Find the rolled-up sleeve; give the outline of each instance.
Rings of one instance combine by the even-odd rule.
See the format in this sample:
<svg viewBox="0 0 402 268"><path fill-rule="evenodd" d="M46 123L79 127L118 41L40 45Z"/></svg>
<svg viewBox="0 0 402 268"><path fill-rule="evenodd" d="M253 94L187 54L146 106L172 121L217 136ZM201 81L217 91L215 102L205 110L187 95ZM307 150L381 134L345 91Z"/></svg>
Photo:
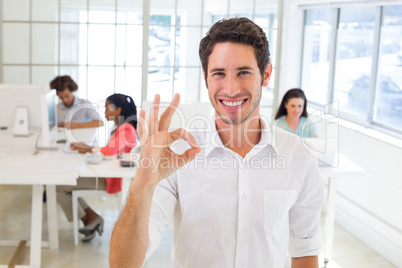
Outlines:
<svg viewBox="0 0 402 268"><path fill-rule="evenodd" d="M156 250L158 248L163 234L172 222L177 201L177 193L176 174L174 173L169 177L161 181L156 188L154 194L151 207L149 225L149 242L148 249L146 255L145 261L149 259L150 257Z"/></svg>
<svg viewBox="0 0 402 268"><path fill-rule="evenodd" d="M323 185L319 172L316 158L311 157L307 164L306 171L304 175L303 182L300 193L295 204L290 211L290 229L289 252L290 256L292 257L315 256L320 254L321 247L320 240L320 220L321 210L324 198Z"/></svg>
<svg viewBox="0 0 402 268"><path fill-rule="evenodd" d="M86 118L87 117L89 121L103 121L102 117L100 115L93 104L89 102L88 101L88 105L89 107L85 110L86 114Z"/></svg>

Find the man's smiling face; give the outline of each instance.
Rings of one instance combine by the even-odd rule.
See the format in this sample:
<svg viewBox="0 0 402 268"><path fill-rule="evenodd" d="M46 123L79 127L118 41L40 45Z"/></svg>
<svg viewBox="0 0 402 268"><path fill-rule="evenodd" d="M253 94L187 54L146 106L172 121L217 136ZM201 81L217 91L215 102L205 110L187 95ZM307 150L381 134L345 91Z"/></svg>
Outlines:
<svg viewBox="0 0 402 268"><path fill-rule="evenodd" d="M249 45L227 42L216 44L208 60L207 83L210 101L215 110L223 121L227 124L240 124L247 120L250 116L259 114L259 106L261 98L262 86L267 86L270 76L272 68L270 62L264 73L264 78L261 77L253 47Z"/></svg>

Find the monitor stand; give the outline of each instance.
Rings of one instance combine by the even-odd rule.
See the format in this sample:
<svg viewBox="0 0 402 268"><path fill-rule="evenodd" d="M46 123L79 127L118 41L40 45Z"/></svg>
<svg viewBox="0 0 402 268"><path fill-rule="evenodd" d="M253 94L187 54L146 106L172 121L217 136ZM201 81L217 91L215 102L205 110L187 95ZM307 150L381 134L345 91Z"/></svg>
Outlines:
<svg viewBox="0 0 402 268"><path fill-rule="evenodd" d="M28 114L28 107L24 106L20 106L16 108L16 112L13 131L14 136L29 136Z"/></svg>

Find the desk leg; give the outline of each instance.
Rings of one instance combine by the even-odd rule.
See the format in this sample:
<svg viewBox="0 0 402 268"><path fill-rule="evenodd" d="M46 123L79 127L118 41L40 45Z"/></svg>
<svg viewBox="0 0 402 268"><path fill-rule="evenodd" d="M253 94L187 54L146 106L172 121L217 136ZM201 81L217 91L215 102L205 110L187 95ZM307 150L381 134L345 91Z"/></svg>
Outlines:
<svg viewBox="0 0 402 268"><path fill-rule="evenodd" d="M337 186L337 178L335 177L329 177L328 181L328 185L327 208L327 214L325 218L325 249L324 253L325 257L325 263L329 263L328 262L332 257L333 238L334 234L335 212L335 205Z"/></svg>
<svg viewBox="0 0 402 268"><path fill-rule="evenodd" d="M46 185L47 205L47 212L48 228L49 244L49 248L52 249L58 249L59 245L58 232L57 209L56 187L55 185L54 185Z"/></svg>
<svg viewBox="0 0 402 268"><path fill-rule="evenodd" d="M43 198L43 185L33 185L32 198L31 234L30 249L30 266L35 267L40 267L41 263L41 258L42 222L43 206L42 202Z"/></svg>

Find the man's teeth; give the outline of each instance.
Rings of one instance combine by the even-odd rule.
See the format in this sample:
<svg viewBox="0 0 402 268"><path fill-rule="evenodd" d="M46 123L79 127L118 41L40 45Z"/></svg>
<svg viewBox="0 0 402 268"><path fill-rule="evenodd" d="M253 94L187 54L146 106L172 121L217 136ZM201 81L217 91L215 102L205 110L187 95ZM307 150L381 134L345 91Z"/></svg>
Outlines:
<svg viewBox="0 0 402 268"><path fill-rule="evenodd" d="M245 100L241 100L243 101L231 102L222 101L222 103L226 106L228 106L232 107L242 105L240 104L244 103Z"/></svg>

